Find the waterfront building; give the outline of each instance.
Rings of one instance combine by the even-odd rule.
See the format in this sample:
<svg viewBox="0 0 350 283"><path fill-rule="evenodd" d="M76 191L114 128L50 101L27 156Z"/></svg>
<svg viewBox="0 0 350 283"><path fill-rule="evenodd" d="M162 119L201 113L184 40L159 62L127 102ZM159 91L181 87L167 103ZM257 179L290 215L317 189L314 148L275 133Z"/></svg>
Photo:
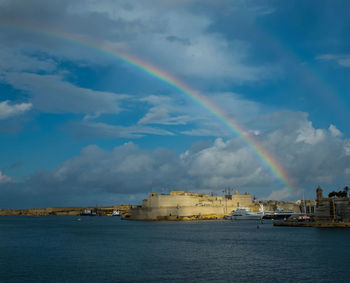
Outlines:
<svg viewBox="0 0 350 283"><path fill-rule="evenodd" d="M347 191L341 192L341 191L337 193L333 192L328 195L328 197L323 197L323 191L320 186L316 190L316 203L315 216L315 220L319 222L350 222L350 199L347 194Z"/></svg>

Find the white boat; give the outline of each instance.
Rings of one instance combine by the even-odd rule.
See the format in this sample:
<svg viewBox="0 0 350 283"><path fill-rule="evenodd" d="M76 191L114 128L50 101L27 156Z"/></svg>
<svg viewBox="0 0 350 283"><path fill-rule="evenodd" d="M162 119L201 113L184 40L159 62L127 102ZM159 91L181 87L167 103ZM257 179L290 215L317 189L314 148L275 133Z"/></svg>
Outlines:
<svg viewBox="0 0 350 283"><path fill-rule="evenodd" d="M114 210L112 214L112 216L121 216L121 215L119 210Z"/></svg>
<svg viewBox="0 0 350 283"><path fill-rule="evenodd" d="M255 212L252 211L247 208L243 207L238 207L236 210L231 212L231 216L230 219L235 220L259 220L263 218L264 212L263 211Z"/></svg>

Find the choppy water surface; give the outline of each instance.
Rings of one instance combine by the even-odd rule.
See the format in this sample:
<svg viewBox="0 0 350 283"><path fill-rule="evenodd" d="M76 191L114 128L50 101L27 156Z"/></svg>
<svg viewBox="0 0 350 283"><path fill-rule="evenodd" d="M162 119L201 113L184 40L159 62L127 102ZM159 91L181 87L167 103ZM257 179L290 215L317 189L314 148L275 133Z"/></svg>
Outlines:
<svg viewBox="0 0 350 283"><path fill-rule="evenodd" d="M273 227L271 222L266 222L257 229L257 221L212 221L190 222L144 222L122 221L116 217L82 217L80 222L76 217L0 217L0 282L143 282L147 281L160 282L169 281L214 282L293 282L305 280L311 282L350 282L350 230L306 228Z"/></svg>

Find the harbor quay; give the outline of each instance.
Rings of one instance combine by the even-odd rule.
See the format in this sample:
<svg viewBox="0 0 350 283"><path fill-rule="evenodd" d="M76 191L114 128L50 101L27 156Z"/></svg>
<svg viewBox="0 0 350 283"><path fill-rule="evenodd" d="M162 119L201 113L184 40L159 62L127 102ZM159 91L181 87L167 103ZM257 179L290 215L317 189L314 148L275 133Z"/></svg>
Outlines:
<svg viewBox="0 0 350 283"><path fill-rule="evenodd" d="M315 200L316 204L314 212L310 217L291 217L283 222L275 222L274 226L304 227L332 228L350 228L350 197L348 197L348 187L345 187L343 191L336 192L334 191L328 194L328 196L324 196L322 188L319 186L316 190L316 198Z"/></svg>

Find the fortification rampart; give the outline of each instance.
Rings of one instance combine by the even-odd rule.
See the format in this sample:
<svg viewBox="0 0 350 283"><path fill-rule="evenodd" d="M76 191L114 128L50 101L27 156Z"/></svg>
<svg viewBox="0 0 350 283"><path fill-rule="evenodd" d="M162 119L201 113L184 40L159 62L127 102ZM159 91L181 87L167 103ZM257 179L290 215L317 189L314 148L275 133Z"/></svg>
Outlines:
<svg viewBox="0 0 350 283"><path fill-rule="evenodd" d="M227 215L233 210L237 209L238 205L248 207L253 210L257 210L258 206L252 201L252 197L249 193L243 194L236 192L232 195L227 195L224 197L216 196L212 196L205 194L190 193L182 191L173 191L169 194L163 194L151 193L147 199L142 201L142 206L136 208L132 208L129 213L125 215L124 219L141 220L179 219L216 218L221 218L225 215Z"/></svg>

